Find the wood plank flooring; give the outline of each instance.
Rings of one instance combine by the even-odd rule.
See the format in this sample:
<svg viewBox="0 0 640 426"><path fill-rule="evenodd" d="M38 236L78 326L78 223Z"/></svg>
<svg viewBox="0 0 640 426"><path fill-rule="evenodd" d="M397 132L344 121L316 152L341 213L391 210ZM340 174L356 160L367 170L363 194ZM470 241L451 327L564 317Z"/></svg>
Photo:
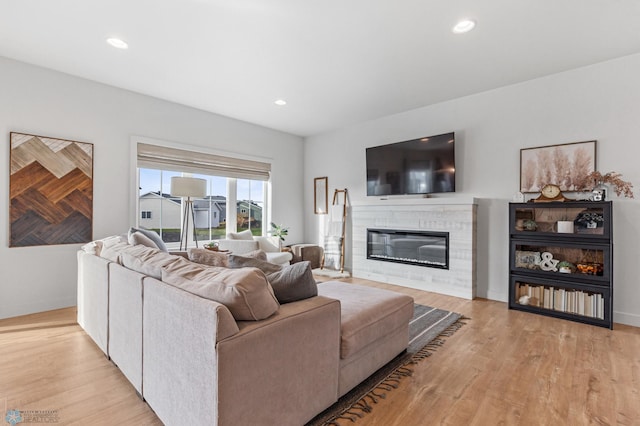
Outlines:
<svg viewBox="0 0 640 426"><path fill-rule="evenodd" d="M640 425L640 329L618 324L611 330L511 310L503 303L479 299L472 301L357 279L344 281L391 289L411 295L419 303L459 312L471 319L436 352L415 367L413 375L402 380L399 387L391 392L375 406L373 412L358 420L357 426L489 425ZM158 425L162 424L145 403L137 397L132 386L75 322L75 307L0 321L0 413L3 419L6 409L39 410L57 410L61 425L110 425L117 424ZM352 425L348 420L341 425Z"/></svg>

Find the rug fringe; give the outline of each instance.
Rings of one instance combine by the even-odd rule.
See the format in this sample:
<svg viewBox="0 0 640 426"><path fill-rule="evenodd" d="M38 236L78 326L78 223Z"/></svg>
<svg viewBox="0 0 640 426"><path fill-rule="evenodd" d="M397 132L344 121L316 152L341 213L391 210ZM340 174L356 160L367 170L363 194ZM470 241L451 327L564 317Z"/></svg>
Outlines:
<svg viewBox="0 0 640 426"><path fill-rule="evenodd" d="M333 418L326 421L322 426L340 426L339 420L347 420L354 423L360 418L373 411L373 405L377 404L379 400L386 398L386 393L398 388L402 378L410 376L414 373L408 365L415 365L420 361L431 356L436 350L444 345L446 338L450 337L463 326L470 318L462 316L441 332L438 336L428 343L411 357L405 364L399 366L360 399L344 411Z"/></svg>

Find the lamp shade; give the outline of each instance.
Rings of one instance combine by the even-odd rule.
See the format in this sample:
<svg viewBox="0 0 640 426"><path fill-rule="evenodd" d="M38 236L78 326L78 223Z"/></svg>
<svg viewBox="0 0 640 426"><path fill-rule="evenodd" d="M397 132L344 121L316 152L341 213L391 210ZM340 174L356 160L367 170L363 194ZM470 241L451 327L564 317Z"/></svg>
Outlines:
<svg viewBox="0 0 640 426"><path fill-rule="evenodd" d="M171 177L171 196L202 198L206 196L206 180L204 179L187 177Z"/></svg>

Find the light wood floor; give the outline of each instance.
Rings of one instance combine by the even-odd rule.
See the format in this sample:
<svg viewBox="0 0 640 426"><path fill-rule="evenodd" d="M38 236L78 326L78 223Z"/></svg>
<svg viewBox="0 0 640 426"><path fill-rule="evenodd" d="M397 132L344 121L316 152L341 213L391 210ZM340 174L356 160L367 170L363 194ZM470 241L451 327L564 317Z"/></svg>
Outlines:
<svg viewBox="0 0 640 426"><path fill-rule="evenodd" d="M396 290L411 295L419 303L459 312L471 319L436 352L416 366L412 376L408 377L367 415L357 422L357 426L493 425L640 425L640 329L616 324L613 331L606 329L511 310L503 303L477 299L472 301L357 279L347 281ZM0 321L0 413L3 420L6 409L39 410L57 410L61 424L94 425L161 425L153 412L137 396L131 385L75 322L75 308L69 308Z"/></svg>

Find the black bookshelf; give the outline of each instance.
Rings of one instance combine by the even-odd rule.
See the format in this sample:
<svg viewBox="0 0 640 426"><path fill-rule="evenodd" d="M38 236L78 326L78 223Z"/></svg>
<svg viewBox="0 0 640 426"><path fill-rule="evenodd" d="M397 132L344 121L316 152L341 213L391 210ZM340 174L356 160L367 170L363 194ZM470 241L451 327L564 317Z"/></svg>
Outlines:
<svg viewBox="0 0 640 426"><path fill-rule="evenodd" d="M525 203L509 203L510 268L509 295L509 308L605 327L613 328L613 273L612 202L571 201L567 202ZM554 266L555 261L562 262Z"/></svg>

